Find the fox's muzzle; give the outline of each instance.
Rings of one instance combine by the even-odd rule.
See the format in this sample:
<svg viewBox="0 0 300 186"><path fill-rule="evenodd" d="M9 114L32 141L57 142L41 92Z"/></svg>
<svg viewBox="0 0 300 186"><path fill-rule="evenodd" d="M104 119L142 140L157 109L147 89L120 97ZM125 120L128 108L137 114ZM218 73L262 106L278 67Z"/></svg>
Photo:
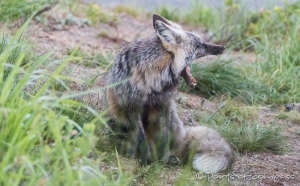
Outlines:
<svg viewBox="0 0 300 186"><path fill-rule="evenodd" d="M207 55L218 55L223 53L225 49L225 46L211 44L209 43L204 44L206 45L206 51Z"/></svg>

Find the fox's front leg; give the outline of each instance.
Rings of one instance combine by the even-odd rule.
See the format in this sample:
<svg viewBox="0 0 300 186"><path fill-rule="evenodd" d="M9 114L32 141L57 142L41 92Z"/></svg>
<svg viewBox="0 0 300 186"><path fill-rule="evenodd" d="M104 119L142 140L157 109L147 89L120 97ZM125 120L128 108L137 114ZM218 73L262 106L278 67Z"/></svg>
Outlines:
<svg viewBox="0 0 300 186"><path fill-rule="evenodd" d="M151 155L152 160L155 161L159 160L164 159L169 150L169 141L170 119L170 114L168 106L155 107L151 108L150 106L146 107L145 108L145 109L143 117L143 122L146 134L148 144L149 144Z"/></svg>
<svg viewBox="0 0 300 186"><path fill-rule="evenodd" d="M170 145L170 151L167 157L167 162L171 163L172 164L179 164L180 162L179 157L176 156L178 148L183 142L186 136L186 129L185 129L183 124L178 115L176 107L176 103L173 101L172 101L170 109ZM187 155L189 153L185 152L187 153L181 155L180 157Z"/></svg>
<svg viewBox="0 0 300 186"><path fill-rule="evenodd" d="M163 110L162 114L164 114L159 119L163 121L159 123L161 124L160 137L161 141L158 143L160 143L158 157L159 155L159 159L163 159L169 151L169 144L170 140L169 137L170 127L171 121L169 108L165 107Z"/></svg>
<svg viewBox="0 0 300 186"><path fill-rule="evenodd" d="M151 156L149 147L147 142L145 133L140 116L129 116L129 121L132 127L131 126L132 131L128 134L131 134L130 141L131 147L129 148L130 150L130 154L134 154L138 156L137 157L141 159L140 164L141 166L145 166L151 163Z"/></svg>

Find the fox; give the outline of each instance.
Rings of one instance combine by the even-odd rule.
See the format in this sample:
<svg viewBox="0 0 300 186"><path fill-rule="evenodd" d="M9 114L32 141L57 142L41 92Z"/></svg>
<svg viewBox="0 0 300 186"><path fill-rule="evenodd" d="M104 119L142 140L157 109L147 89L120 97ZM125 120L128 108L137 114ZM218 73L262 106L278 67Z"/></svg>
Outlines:
<svg viewBox="0 0 300 186"><path fill-rule="evenodd" d="M153 26L155 34L148 38L136 41L124 47L116 57L115 61L107 77L106 84L108 85L105 94L108 113L113 122L109 124L113 132L123 135L118 142L118 147L122 153L137 159L142 167L157 161L161 161L170 162L173 156L180 163L187 163L191 162L193 168L202 172L213 173L225 171L231 167L234 157L233 151L229 143L215 130L202 126L197 126L186 129L177 112L175 98L180 80L182 76L187 85L193 88L197 83L195 79L191 74L189 65L197 59L209 55L221 55L224 51L226 46L216 45L203 41L199 35L193 32L186 31L178 24L166 19L159 15L154 13L152 16Z"/></svg>

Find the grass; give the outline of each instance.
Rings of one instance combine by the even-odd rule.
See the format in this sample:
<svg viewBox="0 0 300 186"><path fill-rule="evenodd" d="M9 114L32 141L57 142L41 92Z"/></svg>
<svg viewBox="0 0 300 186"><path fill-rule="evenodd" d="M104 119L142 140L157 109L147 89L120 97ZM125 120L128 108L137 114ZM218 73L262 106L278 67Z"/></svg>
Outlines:
<svg viewBox="0 0 300 186"><path fill-rule="evenodd" d="M193 25L201 24L206 28L209 30L215 29L214 30L220 26L221 20L216 18L220 17L216 15L220 14L218 12L218 11L213 9L209 7L205 4L200 2L199 0L196 0L192 2L190 7L188 11L184 14L183 18L183 22Z"/></svg>
<svg viewBox="0 0 300 186"><path fill-rule="evenodd" d="M138 9L137 7L129 5L118 5L114 7L113 10L113 11L117 13L121 13L123 12L128 14L129 15L134 16L132 17L137 17L137 16L142 14L145 12L141 9Z"/></svg>
<svg viewBox="0 0 300 186"><path fill-rule="evenodd" d="M250 65L243 61L234 61L240 63L238 67L229 62L224 62L220 60L206 64L192 64L192 74L199 83L193 91L208 97L215 95L229 94L234 97L239 97L246 102L251 103L256 100L262 103L280 105L292 102L300 102L300 86L297 80L300 76L299 71L299 59L297 54L299 50L299 26L300 20L298 14L300 15L300 0L290 4L286 2L284 7L275 6L273 10L263 10L259 12L251 12L247 11L236 1L225 1L225 8L217 13L211 8L203 6L197 0L190 9L189 12L182 15L183 19L180 21L192 24L200 24L207 25L206 27L208 34L213 33L211 36L212 42L217 42L226 43L227 48L241 50L251 50L255 52L257 56L256 62ZM243 64L250 68L247 70L240 68ZM220 24L220 16L223 20ZM220 26L216 29L215 24ZM209 16L209 20L204 18ZM198 16L191 16L189 14Z"/></svg>
<svg viewBox="0 0 300 186"><path fill-rule="evenodd" d="M90 4L87 11L87 16L88 18L94 25L99 22L115 24L119 23L118 22L118 20L116 16L109 11L104 8L104 7L97 5L99 4L92 3L94 4Z"/></svg>
<svg viewBox="0 0 300 186"><path fill-rule="evenodd" d="M173 21L179 21L180 19L180 15L179 10L175 8L171 8L164 5L162 6L158 8L157 8L155 12L167 19Z"/></svg>
<svg viewBox="0 0 300 186"><path fill-rule="evenodd" d="M205 63L198 62L191 64L191 72L197 81L197 84L194 89L191 90L192 92L200 94L208 98L215 96L221 96L225 94L229 95L231 97L238 97L242 101L246 103L252 104L258 101L262 101L264 99L263 94L268 94L268 87L258 80L253 77L247 75L244 68L243 69L231 60L225 61L218 59L210 63L209 62ZM182 90L186 88L186 83L182 80L181 83L181 88Z"/></svg>
<svg viewBox="0 0 300 186"><path fill-rule="evenodd" d="M249 45L249 42L240 42L245 38L251 35L246 35L248 26L250 24L249 21L252 18L246 16L250 14L244 7L240 6L239 1L240 0L224 1L224 8L214 8L206 5L199 0L193 0L190 7L187 11L181 11L163 6L157 9L156 12L170 20L177 21L187 24L193 25L199 27L199 25L204 26L211 41L219 43L226 44L227 48L233 47L236 49L240 49ZM236 44L239 43L239 45Z"/></svg>
<svg viewBox="0 0 300 186"><path fill-rule="evenodd" d="M20 35L20 38L13 38L10 36L6 34L4 34L4 28L1 34L2 36L0 39L0 53L2 53L9 48L6 47L9 46L10 46L9 50L11 50L8 57L7 58L7 62L5 70L4 70L2 78L4 82L13 69L13 66L10 65L13 65L17 61L21 53L25 54L22 58L20 66L24 66L29 63L29 61L34 59L37 56L33 56L29 51L28 53L28 48L26 47L29 43L28 41L24 41L22 37Z"/></svg>
<svg viewBox="0 0 300 186"><path fill-rule="evenodd" d="M75 101L72 97L76 97L76 94L71 93L67 96L56 96L51 92L50 85L57 78L61 78L61 72L68 62L73 60L77 60L73 53L59 63L55 62L59 66L52 72L47 71L47 68L39 68L42 66L53 65L49 61L49 54L33 58L29 56L25 58L28 51L32 51L30 45L25 46L21 45L24 41L21 36L28 22L12 37L11 42L1 42L2 52L0 55L0 75L3 77L6 72L6 79L1 78L0 95L1 110L0 113L1 120L0 127L1 134L0 139L1 144L0 149L1 153L0 160L0 171L2 175L7 175L0 178L0 185L33 185L46 183L52 185L89 185L94 184L98 185L102 183L115 184L126 182L126 178L122 176L121 172L117 172L116 176L116 180L100 171L91 160L85 157L92 151L95 144L94 128L96 124L100 125L103 123L101 114L82 102ZM28 91L28 86L33 84L40 86L35 86L34 91ZM22 50L18 50L18 53L14 53L16 46L23 46ZM73 132L75 128L80 134L74 137ZM8 64L8 58L13 55L15 56ZM79 117L77 109L82 109ZM6 70L9 66L12 70L8 72ZM80 93L84 95L88 93ZM26 61L25 65L22 64Z"/></svg>
<svg viewBox="0 0 300 186"><path fill-rule="evenodd" d="M220 105L218 109L214 113L200 112L198 114L198 120L201 125L206 125L215 129L223 135L234 147L236 151L240 153L247 152L267 151L269 152L281 154L281 153L285 152L285 139L282 135L283 128L279 124L273 123L269 125L264 124L260 122L259 118L258 109L254 106L247 106L233 100L228 100L224 103Z"/></svg>
<svg viewBox="0 0 300 186"><path fill-rule="evenodd" d="M295 124L298 124L300 121L300 115L299 111L295 110L289 111L290 112L285 112L283 109L282 111L278 113L277 118L281 120L289 121Z"/></svg>
<svg viewBox="0 0 300 186"><path fill-rule="evenodd" d="M26 0L8 0L10 1L5 0L1 0L0 3L0 8L1 6L0 13L0 20L4 21L8 21L24 17L30 17L32 13L33 13L43 8L44 8L44 6L50 3L54 3L56 1L54 0L33 0L29 2Z"/></svg>
<svg viewBox="0 0 300 186"><path fill-rule="evenodd" d="M281 46L269 46L272 45L267 37L265 36L266 43L268 43L266 47L258 43L256 47L259 53L264 56L264 61L257 64L257 75L261 77L268 86L272 88L272 93L269 98L269 102L277 104L285 104L289 102L300 102L299 96L300 85L297 80L300 76L299 71L299 60L300 60L297 56L298 51L300 48L298 43L294 41L298 39L296 34L299 29L299 23L296 24L293 34L282 43Z"/></svg>
<svg viewBox="0 0 300 186"><path fill-rule="evenodd" d="M0 44L1 53L0 58L1 91L0 96L1 107L0 116L1 117L0 128L1 133L0 140L1 144L0 170L1 174L6 176L0 178L0 185L34 185L38 184L61 185L98 185L102 184L111 185L119 185L122 183L128 183L128 177L119 170L113 173L101 171L98 166L102 160L103 152L97 150L97 156L93 159L87 158L94 148L96 139L94 134L95 126L104 124L103 115L98 113L98 109L95 105L91 105L85 100L80 97L91 93L91 91L77 93L69 92L68 95L62 93L68 89L52 88L56 83L69 78L60 74L69 61L78 61L82 58L74 55L78 48L71 52L69 56L64 59L50 60L51 53L41 56L35 55L29 42L22 37L24 30L31 20L28 20L25 25L12 36L3 34ZM48 66L56 65L55 71L48 71ZM105 56L99 56L100 61L106 59ZM64 88L68 85L64 83Z"/></svg>
<svg viewBox="0 0 300 186"><path fill-rule="evenodd" d="M79 58L81 59L76 62L87 67L94 68L98 67L102 69L108 70L112 65L114 61L115 56L113 52L111 51L104 51L104 50L98 53L91 53L85 52L79 49L77 49L74 55L77 57L81 57ZM70 49L68 53L69 53L75 49Z"/></svg>

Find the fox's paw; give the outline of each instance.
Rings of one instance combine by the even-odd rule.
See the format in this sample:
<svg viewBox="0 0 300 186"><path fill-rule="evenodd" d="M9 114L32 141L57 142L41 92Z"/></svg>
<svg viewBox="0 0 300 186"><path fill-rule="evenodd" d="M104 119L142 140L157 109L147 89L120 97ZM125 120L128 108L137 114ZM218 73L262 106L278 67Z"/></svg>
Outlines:
<svg viewBox="0 0 300 186"><path fill-rule="evenodd" d="M152 163L150 158L141 157L141 159L139 161L140 166L143 166L141 167L146 166L147 166L151 164Z"/></svg>
<svg viewBox="0 0 300 186"><path fill-rule="evenodd" d="M140 146L139 150L139 154L138 155L140 158L140 166L146 166L152 163L151 158L151 154L149 149L148 146Z"/></svg>
<svg viewBox="0 0 300 186"><path fill-rule="evenodd" d="M125 156L131 158L137 158L138 154L137 151L138 153L137 146L135 145L131 145L128 141L124 141L120 143L118 148L120 153Z"/></svg>
<svg viewBox="0 0 300 186"><path fill-rule="evenodd" d="M171 165L176 166L180 165L181 161L180 160L177 156L173 155L169 155L168 157L167 155L166 162L167 164Z"/></svg>

